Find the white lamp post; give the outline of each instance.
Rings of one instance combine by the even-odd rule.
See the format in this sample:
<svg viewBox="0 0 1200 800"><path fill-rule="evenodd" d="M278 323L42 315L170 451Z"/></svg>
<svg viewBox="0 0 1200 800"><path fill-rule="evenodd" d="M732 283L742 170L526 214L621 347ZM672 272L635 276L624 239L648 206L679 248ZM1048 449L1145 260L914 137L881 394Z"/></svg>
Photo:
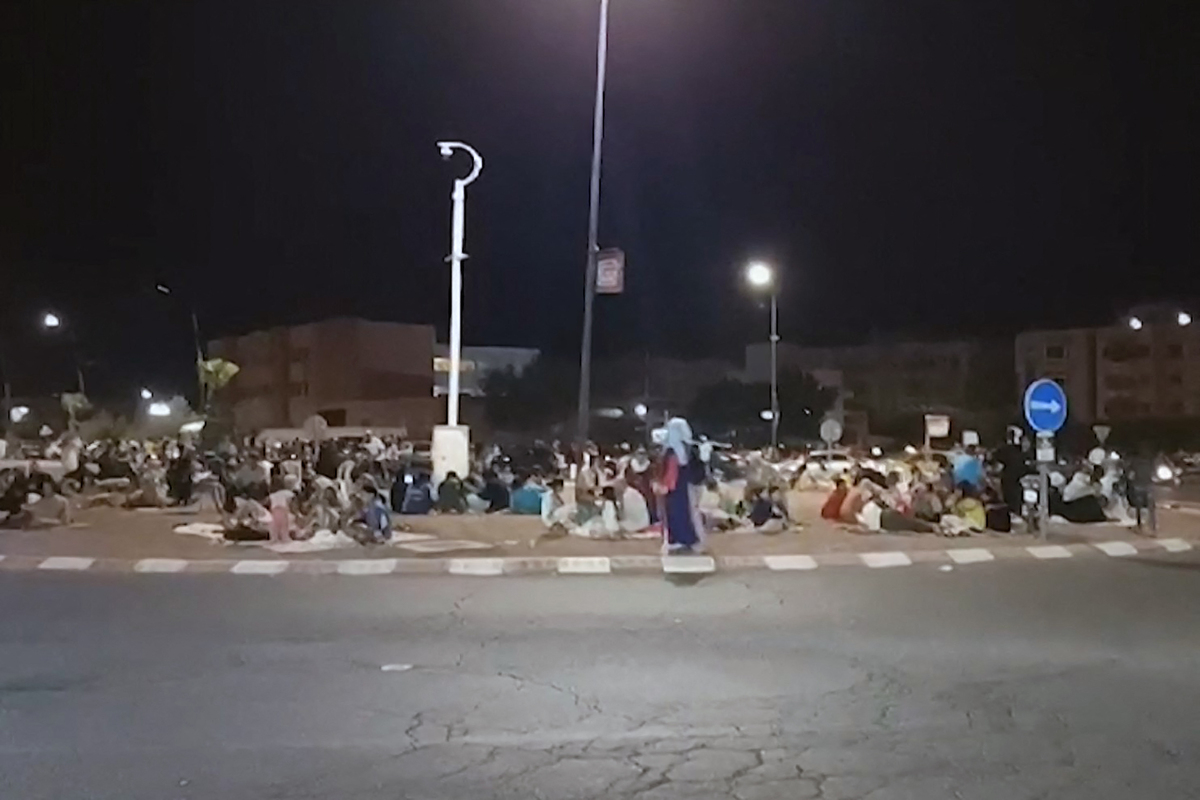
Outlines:
<svg viewBox="0 0 1200 800"><path fill-rule="evenodd" d="M746 267L745 276L747 283L756 290L766 290L770 292L770 358L771 366L770 389L770 405L771 439L773 449L778 450L779 407L778 394L778 354L777 350L779 341L778 326L777 287L773 267L761 262L754 262Z"/></svg>
<svg viewBox="0 0 1200 800"><path fill-rule="evenodd" d="M434 475L440 480L449 470L464 475L469 465L469 430L459 424L461 354L461 319L462 263L467 257L463 250L466 187L477 178L483 167L483 158L473 147L459 141L440 141L438 145L441 155L448 160L456 150L466 151L473 159L472 169L466 177L455 180L452 195L451 261L451 308L449 334L449 347L450 363L447 408L447 425L435 428L433 443Z"/></svg>

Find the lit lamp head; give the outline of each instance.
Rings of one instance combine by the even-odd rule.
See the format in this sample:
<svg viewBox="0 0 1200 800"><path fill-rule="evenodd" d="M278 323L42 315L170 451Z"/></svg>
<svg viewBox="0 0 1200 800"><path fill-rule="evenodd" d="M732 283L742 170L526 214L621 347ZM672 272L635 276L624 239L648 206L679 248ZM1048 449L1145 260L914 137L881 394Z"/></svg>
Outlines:
<svg viewBox="0 0 1200 800"><path fill-rule="evenodd" d="M1185 327L1191 324L1192 320L1192 316L1187 311L1180 311L1177 315L1177 322L1180 327Z"/></svg>
<svg viewBox="0 0 1200 800"><path fill-rule="evenodd" d="M1134 316L1128 320L1128 324L1129 328L1135 331L1141 330L1143 328L1143 324L1142 320L1138 317Z"/></svg>
<svg viewBox="0 0 1200 800"><path fill-rule="evenodd" d="M745 276L748 283L752 287L760 289L770 287L774 281L774 272L770 266L762 262L755 262L748 265L745 271Z"/></svg>
<svg viewBox="0 0 1200 800"><path fill-rule="evenodd" d="M62 326L62 319L54 312L47 312L43 315L42 322L43 327L47 329L56 329Z"/></svg>

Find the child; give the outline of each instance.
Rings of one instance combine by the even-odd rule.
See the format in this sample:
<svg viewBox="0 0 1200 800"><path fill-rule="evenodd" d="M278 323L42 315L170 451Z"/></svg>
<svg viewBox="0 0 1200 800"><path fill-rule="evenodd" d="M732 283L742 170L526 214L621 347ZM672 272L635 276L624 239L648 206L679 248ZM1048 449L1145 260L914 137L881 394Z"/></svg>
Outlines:
<svg viewBox="0 0 1200 800"><path fill-rule="evenodd" d="M294 492L285 487L285 479L283 475L276 475L272 480L272 491L268 497L268 502L271 518L269 526L269 538L272 543L281 543L290 541L291 517L291 503L295 496Z"/></svg>

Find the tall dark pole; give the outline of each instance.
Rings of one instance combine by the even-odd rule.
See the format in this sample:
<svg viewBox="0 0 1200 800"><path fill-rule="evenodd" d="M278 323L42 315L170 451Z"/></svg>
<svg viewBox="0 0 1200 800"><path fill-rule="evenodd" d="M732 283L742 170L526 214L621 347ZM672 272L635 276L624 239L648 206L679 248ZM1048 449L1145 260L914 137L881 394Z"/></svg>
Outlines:
<svg viewBox="0 0 1200 800"><path fill-rule="evenodd" d="M593 316L597 267L602 145L607 52L609 0L601 0L597 61L597 78L594 114L593 147L591 171L587 261L586 269L584 313L580 363L580 379L578 403L577 438L581 443L588 438L590 414L590 395Z"/></svg>
<svg viewBox="0 0 1200 800"><path fill-rule="evenodd" d="M780 411L778 393L778 345L779 339L778 324L777 290L773 285L770 302L770 358L771 364L770 407L772 413L771 422L771 432L772 448L777 458L779 445L778 434L780 418Z"/></svg>

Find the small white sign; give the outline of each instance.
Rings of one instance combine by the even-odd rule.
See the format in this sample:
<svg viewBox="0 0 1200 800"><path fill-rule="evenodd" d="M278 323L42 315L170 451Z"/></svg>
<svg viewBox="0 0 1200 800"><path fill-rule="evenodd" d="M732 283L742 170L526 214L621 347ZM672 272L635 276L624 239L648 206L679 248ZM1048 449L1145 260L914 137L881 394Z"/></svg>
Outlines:
<svg viewBox="0 0 1200 800"><path fill-rule="evenodd" d="M950 429L951 421L949 416L945 415L926 414L925 417L926 434L928 438L943 438L950 435Z"/></svg>

